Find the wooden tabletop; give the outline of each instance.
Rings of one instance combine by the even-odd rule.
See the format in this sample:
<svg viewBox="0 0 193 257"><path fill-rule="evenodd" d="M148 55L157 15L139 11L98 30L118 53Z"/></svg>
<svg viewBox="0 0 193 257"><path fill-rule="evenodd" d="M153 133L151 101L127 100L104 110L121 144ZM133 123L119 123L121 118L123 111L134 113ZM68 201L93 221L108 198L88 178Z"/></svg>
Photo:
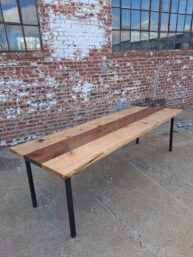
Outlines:
<svg viewBox="0 0 193 257"><path fill-rule="evenodd" d="M33 163L58 176L64 178L68 178L79 171L128 143L143 135L163 123L174 117L183 111L179 109L166 109L142 107L135 107L112 114L69 129L46 136L42 138L27 142L10 148L10 151L22 158Z"/></svg>

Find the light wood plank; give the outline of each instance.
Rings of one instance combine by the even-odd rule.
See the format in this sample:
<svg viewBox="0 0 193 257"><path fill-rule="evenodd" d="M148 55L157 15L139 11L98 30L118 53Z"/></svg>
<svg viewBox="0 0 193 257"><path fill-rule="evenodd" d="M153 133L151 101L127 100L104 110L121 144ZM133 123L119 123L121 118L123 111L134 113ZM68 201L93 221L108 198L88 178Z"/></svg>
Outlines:
<svg viewBox="0 0 193 257"><path fill-rule="evenodd" d="M91 121L75 127L49 135L39 139L34 140L12 147L9 148L9 150L21 158L24 158L24 155L26 155L35 151L39 150L43 148L74 136L79 134L90 130L91 129L95 128L100 125L103 125L114 120L121 118L130 114L132 114L137 112L140 110L148 108L146 107L136 107L128 109L112 114L108 115L104 117L97 119Z"/></svg>
<svg viewBox="0 0 193 257"><path fill-rule="evenodd" d="M147 117L118 130L105 136L91 142L53 159L42 164L42 168L60 177L65 178L70 177L84 168L85 168L97 161L126 144L145 134L158 126L174 117L182 112L182 110L176 109L164 109L160 111Z"/></svg>

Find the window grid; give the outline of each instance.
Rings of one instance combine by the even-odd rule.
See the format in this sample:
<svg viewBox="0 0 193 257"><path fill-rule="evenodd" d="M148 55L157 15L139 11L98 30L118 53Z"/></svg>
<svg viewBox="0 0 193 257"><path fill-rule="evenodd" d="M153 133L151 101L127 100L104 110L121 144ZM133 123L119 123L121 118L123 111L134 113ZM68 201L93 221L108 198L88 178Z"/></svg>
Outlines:
<svg viewBox="0 0 193 257"><path fill-rule="evenodd" d="M40 50L42 50L43 49L41 37L40 26L39 18L37 12L37 4L36 0L35 0L35 4L37 19L37 24L31 24L23 23L23 20L19 0L16 0L18 12L19 14L19 18L20 22L9 22L5 21L3 11L2 5L0 0L0 12L2 15L2 22L0 19L0 25L3 25L6 37L8 48L8 50L1 50L0 48L0 52L30 52L32 51L28 49L26 42L26 38L24 30L24 26L29 27L34 27L38 28L39 34L40 46ZM10 45L7 32L6 25L11 25L15 26L17 25L21 27L22 31L22 35L24 40L25 50L12 50L10 49Z"/></svg>
<svg viewBox="0 0 193 257"><path fill-rule="evenodd" d="M143 50L149 50L172 49L179 49L177 42L177 34L181 35L181 40L182 46L185 42L185 36L189 37L189 40L186 42L189 46L181 49L193 49L193 17L193 12L188 11L188 5L190 0L185 0L185 12L181 11L180 4L182 0L169 0L169 10L163 10L163 4L164 0L159 0L159 6L158 10L153 10L152 7L153 0L148 1L149 8L147 9L142 8L142 0L140 0L140 8L132 8L132 4L134 0L130 1L130 7L123 7L121 2L125 0L120 0L120 5L116 6L112 5L112 9L116 9L120 11L120 24L119 28L113 28L113 32L116 31L119 33L119 43L114 45L113 44L113 49L118 50L125 50L127 49L122 49L122 42L121 33L127 31L129 34L129 41L127 45L128 50L133 50L132 43L132 34L138 32L139 32L139 37L138 46L133 48L139 49L143 49L142 44L142 35L145 31L147 34L147 47ZM122 16L123 10L127 10L129 14L130 23L129 29L122 26L123 21ZM140 16L139 24L139 28L133 28L132 21L132 16L134 12L139 12ZM158 14L158 26L157 30L151 28L151 22L152 22L151 18L153 14ZM148 13L149 17L148 22L148 28L146 29L142 28L142 19L143 13ZM173 38L173 47L168 46L162 47L163 40L162 39L162 35L167 34L166 38L166 44L169 44L169 39L171 39L171 35ZM166 29L165 32L162 28L162 17L168 16ZM172 22L171 19L172 15L176 15L176 19L174 28L172 30L171 27ZM179 29L178 24L179 26L180 18L184 18L183 27ZM177 1L177 10L175 11L172 10L172 4ZM153 41L150 35L154 32L158 34ZM188 19L190 21L190 25L189 30L186 29L187 21ZM155 45L152 42L154 41Z"/></svg>

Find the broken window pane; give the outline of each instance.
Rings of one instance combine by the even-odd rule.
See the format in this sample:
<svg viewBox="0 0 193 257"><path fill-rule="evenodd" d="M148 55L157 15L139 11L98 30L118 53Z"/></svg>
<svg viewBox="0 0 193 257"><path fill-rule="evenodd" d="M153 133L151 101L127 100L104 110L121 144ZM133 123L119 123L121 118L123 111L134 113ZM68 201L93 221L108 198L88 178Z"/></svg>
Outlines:
<svg viewBox="0 0 193 257"><path fill-rule="evenodd" d="M24 26L25 41L26 41L27 50L40 50L41 48L40 37L39 32L39 28L35 26Z"/></svg>
<svg viewBox="0 0 193 257"><path fill-rule="evenodd" d="M182 49L183 39L183 33L178 33L177 32L176 37L175 49Z"/></svg>
<svg viewBox="0 0 193 257"><path fill-rule="evenodd" d="M149 24L149 12L144 11L142 12L141 13L141 29L144 30L142 29L147 30L148 30Z"/></svg>
<svg viewBox="0 0 193 257"><path fill-rule="evenodd" d="M23 35L22 31L22 27L18 25L6 25L6 29L9 43L10 50L13 51L20 51L25 50L24 38Z"/></svg>
<svg viewBox="0 0 193 257"><path fill-rule="evenodd" d="M2 9L3 11L4 21L7 22L14 22L18 23L20 22L18 9L17 5L17 1L15 0L7 1L9 0L1 0Z"/></svg>
<svg viewBox="0 0 193 257"><path fill-rule="evenodd" d="M125 29L130 29L130 10L124 9L122 9L122 28Z"/></svg>
<svg viewBox="0 0 193 257"><path fill-rule="evenodd" d="M167 41L166 45L166 49L171 50L169 49L174 49L175 47L175 33L168 33Z"/></svg>
<svg viewBox="0 0 193 257"><path fill-rule="evenodd" d="M122 31L121 34L121 50L126 50L130 49L130 32L128 31Z"/></svg>
<svg viewBox="0 0 193 257"><path fill-rule="evenodd" d="M190 41L190 33L184 33L183 41L182 48L182 49L187 50L189 49Z"/></svg>
<svg viewBox="0 0 193 257"><path fill-rule="evenodd" d="M7 41L5 33L4 25L0 24L0 51L7 51L8 49Z"/></svg>
<svg viewBox="0 0 193 257"><path fill-rule="evenodd" d="M21 9L22 19L24 24L31 24L38 25L38 21L37 17L36 8L35 0L20 0L20 5Z"/></svg>
<svg viewBox="0 0 193 257"><path fill-rule="evenodd" d="M120 29L120 9L118 8L112 8L112 25L113 29Z"/></svg>

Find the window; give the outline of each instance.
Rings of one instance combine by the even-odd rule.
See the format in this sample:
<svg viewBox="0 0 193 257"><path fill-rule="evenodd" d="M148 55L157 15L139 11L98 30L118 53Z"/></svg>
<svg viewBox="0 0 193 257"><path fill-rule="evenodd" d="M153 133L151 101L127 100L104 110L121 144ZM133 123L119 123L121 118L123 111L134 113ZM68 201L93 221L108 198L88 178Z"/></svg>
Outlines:
<svg viewBox="0 0 193 257"><path fill-rule="evenodd" d="M0 0L0 52L13 51L24 51L41 50L41 45L38 16L37 18L36 4L35 0Z"/></svg>
<svg viewBox="0 0 193 257"><path fill-rule="evenodd" d="M113 50L153 50L176 49L193 49L193 0L112 0L112 46Z"/></svg>

